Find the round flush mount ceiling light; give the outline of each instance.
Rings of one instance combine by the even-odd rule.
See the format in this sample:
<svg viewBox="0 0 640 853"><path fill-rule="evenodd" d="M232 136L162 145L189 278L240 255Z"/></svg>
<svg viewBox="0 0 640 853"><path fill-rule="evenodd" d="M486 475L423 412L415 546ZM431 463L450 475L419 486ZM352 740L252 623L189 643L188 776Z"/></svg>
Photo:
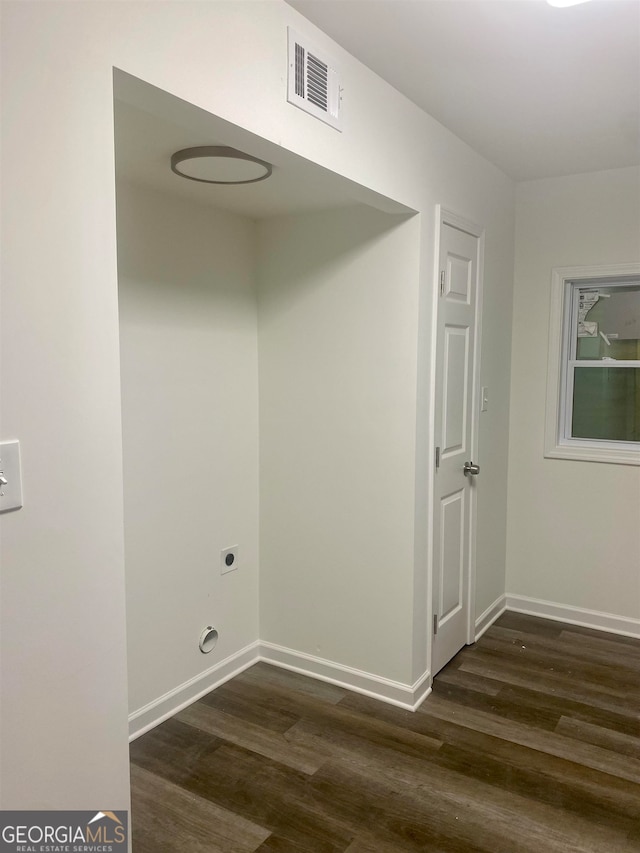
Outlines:
<svg viewBox="0 0 640 853"><path fill-rule="evenodd" d="M201 146L181 150L171 155L171 168L174 173L190 180L214 184L247 184L264 180L272 174L272 165L231 147L219 146Z"/></svg>

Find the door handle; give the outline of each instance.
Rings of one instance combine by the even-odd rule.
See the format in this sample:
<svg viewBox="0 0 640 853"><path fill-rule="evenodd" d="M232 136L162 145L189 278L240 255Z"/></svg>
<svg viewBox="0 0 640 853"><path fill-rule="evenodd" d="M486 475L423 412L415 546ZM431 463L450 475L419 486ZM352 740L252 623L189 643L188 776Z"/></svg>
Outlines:
<svg viewBox="0 0 640 853"><path fill-rule="evenodd" d="M463 472L465 476L470 475L477 476L480 472L480 466L471 462L465 462L464 465Z"/></svg>

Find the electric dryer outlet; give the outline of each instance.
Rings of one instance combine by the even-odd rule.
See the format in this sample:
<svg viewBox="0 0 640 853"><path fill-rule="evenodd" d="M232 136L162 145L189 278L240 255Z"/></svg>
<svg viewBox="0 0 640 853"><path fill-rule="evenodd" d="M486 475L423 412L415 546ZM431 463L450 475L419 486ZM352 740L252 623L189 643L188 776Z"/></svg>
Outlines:
<svg viewBox="0 0 640 853"><path fill-rule="evenodd" d="M238 569L238 560L239 546L235 545L221 551L221 558L220 562L221 570L221 575Z"/></svg>

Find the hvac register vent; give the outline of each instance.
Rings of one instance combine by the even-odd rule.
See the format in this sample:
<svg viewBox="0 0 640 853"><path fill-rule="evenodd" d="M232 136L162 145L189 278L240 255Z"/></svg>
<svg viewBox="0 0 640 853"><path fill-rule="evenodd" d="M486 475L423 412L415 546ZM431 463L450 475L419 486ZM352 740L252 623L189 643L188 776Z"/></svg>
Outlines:
<svg viewBox="0 0 640 853"><path fill-rule="evenodd" d="M289 27L288 32L288 89L287 98L288 102L329 124L338 130L342 131L341 106L341 92L339 75L334 62L325 55L324 56Z"/></svg>

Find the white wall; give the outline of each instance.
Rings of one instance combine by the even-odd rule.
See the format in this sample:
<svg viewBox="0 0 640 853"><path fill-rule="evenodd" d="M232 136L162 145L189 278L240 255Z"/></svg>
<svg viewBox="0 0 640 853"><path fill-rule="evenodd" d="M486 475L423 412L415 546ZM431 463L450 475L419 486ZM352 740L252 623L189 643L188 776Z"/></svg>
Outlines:
<svg viewBox="0 0 640 853"><path fill-rule="evenodd" d="M488 389L489 400L487 410L479 415L479 462L482 472L476 479L478 502L476 557L476 617L478 617L503 594L505 586L506 537L506 495L509 431L509 402L513 269L513 233L514 225L512 200L510 192L486 192L491 200L477 219L485 225L485 256L483 290L480 384Z"/></svg>
<svg viewBox="0 0 640 853"><path fill-rule="evenodd" d="M255 225L251 220L121 182L117 186L119 301L121 354L129 709L133 713L257 640L258 536L258 419L257 314L254 260ZM220 576L220 549L239 544L239 570ZM197 645L201 631L212 624L220 635L215 651L203 656Z"/></svg>
<svg viewBox="0 0 640 853"><path fill-rule="evenodd" d="M436 202L483 224L487 230L485 337L499 353L483 359L483 383L491 387L494 408L480 436L485 488L498 531L506 512L504 465L507 425L509 330L513 187L507 178L321 34L283 2L127 3L2 3L2 238L2 437L19 437L23 444L25 509L2 519L3 599L2 761L13 770L2 792L4 808L96 808L105 801L115 810L128 804L121 428L118 339L112 70L114 66L421 212L416 438L399 452L403 472L415 448L414 558L399 569L413 579L413 666L414 677L425 669L427 658L427 501L432 451L429 429L431 317ZM285 102L286 24L326 46L340 62L345 82L345 127L342 135ZM504 588L504 543L489 531L479 538L479 598L494 599Z"/></svg>
<svg viewBox="0 0 640 853"><path fill-rule="evenodd" d="M413 528L419 252L419 220L390 216L367 208L359 207L264 221L259 226L259 309L261 528L260 639L407 684L411 681L412 606Z"/></svg>
<svg viewBox="0 0 640 853"><path fill-rule="evenodd" d="M512 370L508 532L507 589L510 593L636 619L640 617L640 469L630 466L543 458L546 379L551 273L553 267L637 262L640 258L640 170L631 168L519 184L517 192L517 225Z"/></svg>

